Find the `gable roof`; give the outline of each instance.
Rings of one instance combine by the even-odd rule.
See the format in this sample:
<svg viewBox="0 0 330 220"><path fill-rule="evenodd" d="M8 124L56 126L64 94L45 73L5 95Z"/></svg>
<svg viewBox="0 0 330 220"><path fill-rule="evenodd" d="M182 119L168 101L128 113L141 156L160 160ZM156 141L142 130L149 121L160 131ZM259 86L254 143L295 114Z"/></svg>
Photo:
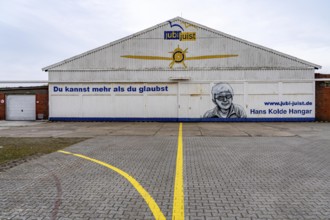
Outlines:
<svg viewBox="0 0 330 220"><path fill-rule="evenodd" d="M203 30L207 31L225 38L230 39L239 43L256 48L275 55L285 58L290 60L307 66L311 68L320 69L322 66L303 60L298 58L272 49L250 42L239 38L213 29L191 21L185 19L181 17L176 17L174 18L149 28L128 36L115 41L96 48L80 54L64 60L48 66L42 68L43 71L47 71L54 68L59 67L68 63L97 52L121 43L144 34L152 31L156 29L172 23L178 21L186 23L196 27Z"/></svg>

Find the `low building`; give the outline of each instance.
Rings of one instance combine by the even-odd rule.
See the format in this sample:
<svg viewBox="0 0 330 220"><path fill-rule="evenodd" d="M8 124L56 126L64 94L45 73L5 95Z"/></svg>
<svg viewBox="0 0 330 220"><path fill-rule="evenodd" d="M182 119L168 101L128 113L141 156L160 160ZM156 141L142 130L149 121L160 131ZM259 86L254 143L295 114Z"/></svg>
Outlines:
<svg viewBox="0 0 330 220"><path fill-rule="evenodd" d="M124 38L43 68L49 75L49 100L50 106L49 119L53 121L315 121L315 89L314 74L321 66L224 33L179 17L170 20Z"/></svg>
<svg viewBox="0 0 330 220"><path fill-rule="evenodd" d="M316 73L315 76L316 80L320 80L321 81L316 81L316 120L321 121L330 121L330 75L328 74L322 74Z"/></svg>
<svg viewBox="0 0 330 220"><path fill-rule="evenodd" d="M0 120L48 120L48 86L36 86L34 87L24 87L0 88Z"/></svg>

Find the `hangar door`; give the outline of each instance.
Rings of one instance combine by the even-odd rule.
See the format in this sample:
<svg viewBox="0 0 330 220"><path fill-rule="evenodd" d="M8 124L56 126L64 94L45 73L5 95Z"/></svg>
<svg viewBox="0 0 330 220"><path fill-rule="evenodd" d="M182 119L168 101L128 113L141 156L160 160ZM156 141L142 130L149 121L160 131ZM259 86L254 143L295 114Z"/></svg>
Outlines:
<svg viewBox="0 0 330 220"><path fill-rule="evenodd" d="M177 83L106 83L102 84L72 84L50 85L49 89L50 93L50 120L68 118L73 118L81 120L119 118L135 119L140 118L177 118L178 114L178 97L177 99L178 88Z"/></svg>
<svg viewBox="0 0 330 220"><path fill-rule="evenodd" d="M36 100L35 95L7 95L6 98L6 120L36 120L36 104L35 106Z"/></svg>

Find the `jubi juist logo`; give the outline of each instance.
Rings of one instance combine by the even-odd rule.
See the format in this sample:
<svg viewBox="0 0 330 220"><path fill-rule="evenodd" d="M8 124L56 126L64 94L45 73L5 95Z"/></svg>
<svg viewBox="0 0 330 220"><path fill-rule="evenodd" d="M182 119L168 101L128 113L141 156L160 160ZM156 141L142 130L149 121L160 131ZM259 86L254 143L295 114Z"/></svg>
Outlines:
<svg viewBox="0 0 330 220"><path fill-rule="evenodd" d="M177 27L181 29L183 31L164 31L164 40L172 40L189 41L196 41L196 32L184 32L184 28L181 25L177 24L172 24L172 22L170 21L168 21L170 25L171 28ZM185 23L186 28L191 26L193 25L186 25Z"/></svg>

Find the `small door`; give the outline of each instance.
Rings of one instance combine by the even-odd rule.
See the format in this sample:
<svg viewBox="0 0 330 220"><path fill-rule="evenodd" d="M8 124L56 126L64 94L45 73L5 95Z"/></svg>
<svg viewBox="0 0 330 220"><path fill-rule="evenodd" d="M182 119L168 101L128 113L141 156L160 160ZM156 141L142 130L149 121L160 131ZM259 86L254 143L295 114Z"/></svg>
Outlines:
<svg viewBox="0 0 330 220"><path fill-rule="evenodd" d="M36 120L36 100L35 95L7 95L6 98L6 120Z"/></svg>

